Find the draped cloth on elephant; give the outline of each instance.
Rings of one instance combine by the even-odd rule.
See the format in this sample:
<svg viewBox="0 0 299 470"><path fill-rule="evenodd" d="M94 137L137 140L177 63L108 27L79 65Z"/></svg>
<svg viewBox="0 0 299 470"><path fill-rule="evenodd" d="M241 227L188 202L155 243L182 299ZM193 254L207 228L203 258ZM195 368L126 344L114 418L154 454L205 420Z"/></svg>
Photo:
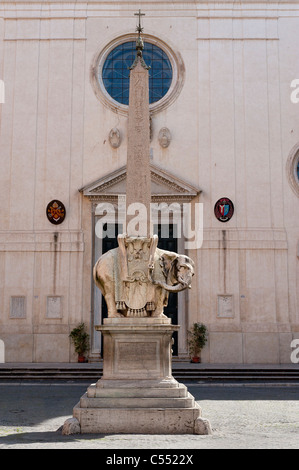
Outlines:
<svg viewBox="0 0 299 470"><path fill-rule="evenodd" d="M160 281L164 281L160 259L155 256L158 240L157 236L149 238L129 237L122 235L118 239L119 248L118 253L114 260L116 277L115 286L115 295L116 309L119 311L127 312L127 316L145 317L155 311L156 307L156 287L153 283L152 271L155 273L155 282Z"/></svg>

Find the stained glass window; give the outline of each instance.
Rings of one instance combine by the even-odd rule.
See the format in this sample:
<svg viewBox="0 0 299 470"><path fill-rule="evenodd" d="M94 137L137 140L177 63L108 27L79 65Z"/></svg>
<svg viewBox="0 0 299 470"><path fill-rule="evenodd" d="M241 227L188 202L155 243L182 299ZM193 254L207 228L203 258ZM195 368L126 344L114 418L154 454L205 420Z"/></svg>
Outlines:
<svg viewBox="0 0 299 470"><path fill-rule="evenodd" d="M136 55L136 45L135 41L130 41L119 45L108 54L102 69L98 72L101 73L103 82L106 90L114 100L125 105L129 105L129 76L130 72L129 68L134 62ZM165 96L171 85L173 73L170 61L166 53L162 49L155 45L144 41L143 57L147 66L150 66L149 73L149 100L150 104L158 101Z"/></svg>

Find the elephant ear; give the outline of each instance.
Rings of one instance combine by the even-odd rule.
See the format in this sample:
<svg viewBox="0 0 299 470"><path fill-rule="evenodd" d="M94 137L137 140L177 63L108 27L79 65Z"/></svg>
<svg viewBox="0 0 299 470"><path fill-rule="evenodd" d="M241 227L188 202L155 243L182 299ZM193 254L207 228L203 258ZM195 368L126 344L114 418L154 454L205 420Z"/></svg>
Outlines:
<svg viewBox="0 0 299 470"><path fill-rule="evenodd" d="M177 259L177 256L179 256L175 253L169 252L167 253L163 253L161 257L161 264L162 270L165 277L168 278L169 274L169 273L173 267L174 263Z"/></svg>

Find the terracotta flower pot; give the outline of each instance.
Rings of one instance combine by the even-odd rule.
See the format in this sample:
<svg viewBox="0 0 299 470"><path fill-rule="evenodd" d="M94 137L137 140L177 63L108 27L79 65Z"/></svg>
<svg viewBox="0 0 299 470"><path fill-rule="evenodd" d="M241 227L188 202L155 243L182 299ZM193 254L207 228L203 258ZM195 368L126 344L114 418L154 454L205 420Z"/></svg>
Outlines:
<svg viewBox="0 0 299 470"><path fill-rule="evenodd" d="M193 363L200 363L201 362L201 358L197 356L193 357L191 359L192 364Z"/></svg>
<svg viewBox="0 0 299 470"><path fill-rule="evenodd" d="M86 362L86 360L85 356L79 355L78 356L78 363L82 363Z"/></svg>

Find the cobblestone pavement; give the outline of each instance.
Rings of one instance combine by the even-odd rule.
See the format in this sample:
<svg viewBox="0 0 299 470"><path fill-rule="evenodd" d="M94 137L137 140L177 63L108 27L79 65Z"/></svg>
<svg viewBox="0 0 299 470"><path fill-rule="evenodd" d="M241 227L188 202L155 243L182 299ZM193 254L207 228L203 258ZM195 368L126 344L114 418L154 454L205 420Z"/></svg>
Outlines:
<svg viewBox="0 0 299 470"><path fill-rule="evenodd" d="M72 409L86 389L89 384L75 383L36 383L0 384L0 449L107 449L138 449L220 449L269 448L299 449L299 386L291 385L220 385L198 384L200 383L186 383L190 392L200 404L204 417L209 419L214 433L210 436L182 435L84 435L62 436L60 429L66 419L72 416Z"/></svg>

